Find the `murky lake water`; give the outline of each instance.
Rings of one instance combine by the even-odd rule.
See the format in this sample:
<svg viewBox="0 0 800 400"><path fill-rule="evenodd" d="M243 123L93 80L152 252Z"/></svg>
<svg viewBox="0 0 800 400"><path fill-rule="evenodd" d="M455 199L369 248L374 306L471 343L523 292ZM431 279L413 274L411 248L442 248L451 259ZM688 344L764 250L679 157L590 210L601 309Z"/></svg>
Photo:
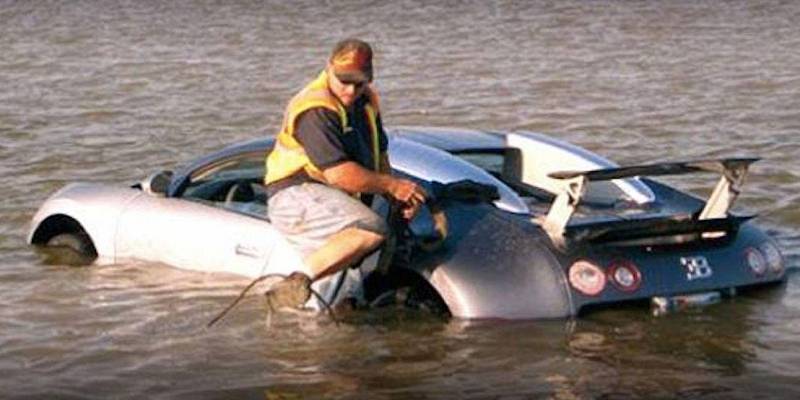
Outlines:
<svg viewBox="0 0 800 400"><path fill-rule="evenodd" d="M0 210L0 398L600 398L800 398L800 275L792 273L786 286L683 314L655 318L642 309L605 311L572 321L497 322L435 321L405 313L369 314L337 328L325 320L281 318L267 331L257 304L246 304L213 330L204 326L247 283L240 279L178 271L161 265L131 264L86 268L47 265L25 242L28 220L48 195L66 183L78 180L125 184L233 142L276 132L286 100L321 68L331 46L344 36L359 35L377 47L376 69L387 125L429 125L544 132L576 143L623 163L754 154L766 158L754 166L739 206L762 215L758 220L780 243L792 268L800 267L800 164L800 3L728 1L596 2L370 2L296 2L20 1L0 0L0 172L5 188ZM677 182L686 190L708 187L707 176Z"/></svg>

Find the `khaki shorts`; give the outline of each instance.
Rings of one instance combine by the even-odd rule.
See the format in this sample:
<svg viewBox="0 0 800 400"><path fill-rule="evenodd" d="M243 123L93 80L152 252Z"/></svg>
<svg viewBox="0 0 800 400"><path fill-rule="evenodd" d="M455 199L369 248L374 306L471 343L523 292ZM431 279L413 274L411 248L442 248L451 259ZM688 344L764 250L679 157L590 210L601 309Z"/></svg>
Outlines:
<svg viewBox="0 0 800 400"><path fill-rule="evenodd" d="M359 201L340 190L322 184L312 183L304 183L283 189L271 196L268 202L268 216L273 226L279 230L297 249L304 258L322 246L332 235L350 227L355 227L386 236L388 229L385 221L372 210Z"/></svg>
<svg viewBox="0 0 800 400"><path fill-rule="evenodd" d="M273 226L280 231L304 258L324 245L331 236L347 228L355 227L386 236L388 232L387 224L379 215L359 201L340 190L322 184L312 183L304 183L280 190L269 198L267 214ZM363 274L361 270L348 269L319 280L313 286L329 303L334 304L346 297L359 297ZM337 283L340 279L344 279L341 289L335 294Z"/></svg>

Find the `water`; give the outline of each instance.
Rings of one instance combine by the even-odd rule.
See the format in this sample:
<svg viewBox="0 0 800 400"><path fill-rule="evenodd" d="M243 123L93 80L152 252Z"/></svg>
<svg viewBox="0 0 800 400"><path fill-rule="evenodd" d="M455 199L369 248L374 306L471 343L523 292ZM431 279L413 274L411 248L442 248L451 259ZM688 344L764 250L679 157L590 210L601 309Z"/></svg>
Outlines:
<svg viewBox="0 0 800 400"><path fill-rule="evenodd" d="M338 329L325 319L280 318L267 331L258 303L246 302L219 326L205 330L205 325L245 284L238 278L177 271L165 266L138 263L92 268L47 265L25 242L28 220L47 196L66 183L81 180L127 185L160 168L169 168L229 143L275 133L286 100L321 68L331 45L345 36L360 36L376 46L376 69L387 125L424 125L540 131L571 141L623 163L744 155L765 157L753 169L738 205L761 214L758 223L780 242L791 268L800 267L800 169L796 159L800 142L800 4L794 2L610 2L414 2L255 2L59 1L0 2L0 171L6 193L0 203L0 398L558 398L797 398L800 394L800 280L795 272L783 288L721 302L708 308L657 318L640 309L607 310L573 321L434 321L408 312L358 316ZM694 191L710 185L706 176L675 182Z"/></svg>

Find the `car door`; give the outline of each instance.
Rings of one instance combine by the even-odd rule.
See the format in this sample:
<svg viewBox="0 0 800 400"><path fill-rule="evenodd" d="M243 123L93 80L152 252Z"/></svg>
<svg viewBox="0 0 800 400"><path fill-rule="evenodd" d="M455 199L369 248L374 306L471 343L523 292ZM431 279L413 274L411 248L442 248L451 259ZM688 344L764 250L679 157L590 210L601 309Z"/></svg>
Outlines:
<svg viewBox="0 0 800 400"><path fill-rule="evenodd" d="M118 260L135 259L158 262L185 269L212 272L227 272L249 277L254 277L269 273L287 273L302 267L301 258L266 218L266 197L260 184L263 174L264 156L262 151L225 157L198 168L190 174L187 188L176 197L163 197L144 193L128 204L119 221L115 246Z"/></svg>

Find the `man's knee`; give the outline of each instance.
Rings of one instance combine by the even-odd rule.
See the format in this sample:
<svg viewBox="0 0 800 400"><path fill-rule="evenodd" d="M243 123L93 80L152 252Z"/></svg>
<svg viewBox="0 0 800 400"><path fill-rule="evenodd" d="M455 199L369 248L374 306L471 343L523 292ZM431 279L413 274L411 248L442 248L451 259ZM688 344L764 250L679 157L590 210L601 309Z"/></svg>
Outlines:
<svg viewBox="0 0 800 400"><path fill-rule="evenodd" d="M352 240L358 241L359 245L358 247L363 251L369 251L374 249L381 245L386 238L386 234L383 232L379 233L372 230L368 230L357 226L349 227L342 231L342 234L344 234Z"/></svg>

